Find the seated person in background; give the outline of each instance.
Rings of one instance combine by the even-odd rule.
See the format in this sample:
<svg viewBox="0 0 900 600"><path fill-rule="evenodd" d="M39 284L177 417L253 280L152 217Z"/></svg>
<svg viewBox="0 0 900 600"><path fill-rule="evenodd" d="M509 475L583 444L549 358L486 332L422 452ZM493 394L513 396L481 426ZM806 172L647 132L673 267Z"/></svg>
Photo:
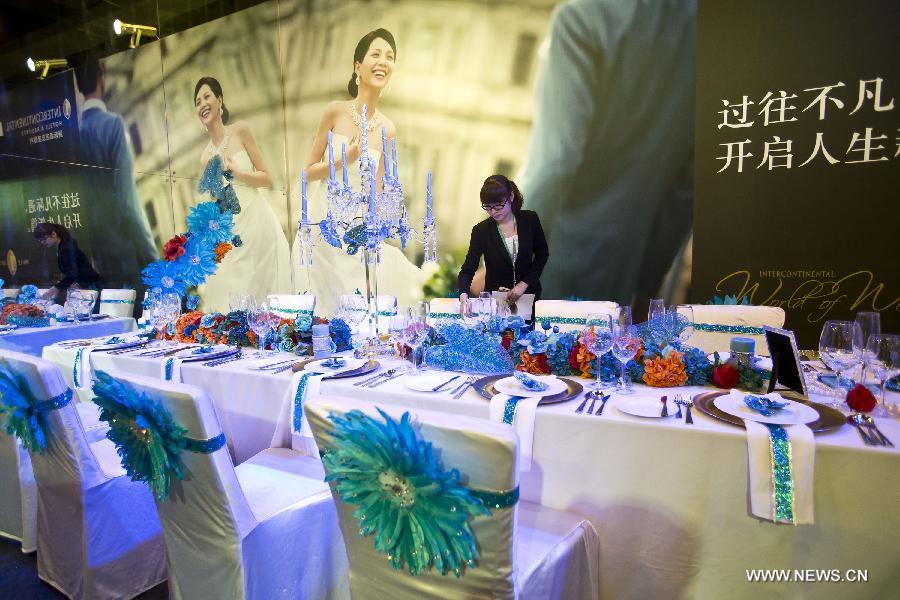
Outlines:
<svg viewBox="0 0 900 600"><path fill-rule="evenodd" d="M103 288L103 279L93 267L90 261L71 236L66 227L56 224L43 222L37 224L33 231L33 235L44 247L49 249L56 248L57 256L57 264L62 278L43 294L42 298L54 301L58 304L64 304L66 299L66 292L70 289L91 289L99 291Z"/></svg>

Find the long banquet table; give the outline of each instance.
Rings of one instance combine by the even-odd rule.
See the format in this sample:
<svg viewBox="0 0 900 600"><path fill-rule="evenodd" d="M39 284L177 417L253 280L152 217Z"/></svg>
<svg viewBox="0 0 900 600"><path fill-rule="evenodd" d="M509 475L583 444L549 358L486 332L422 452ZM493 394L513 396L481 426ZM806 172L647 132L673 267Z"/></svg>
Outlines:
<svg viewBox="0 0 900 600"><path fill-rule="evenodd" d="M521 498L589 517L600 535L600 585L602 598L748 598L752 597L857 598L896 598L900 587L900 517L896 506L900 493L900 448L867 448L850 426L816 436L814 493L815 525L778 525L749 516L747 446L744 430L711 419L695 410L693 427L675 419L647 420L622 414L615 407L622 397L613 395L602 417L574 413L575 401L540 407L536 418L532 470L521 474ZM274 434L290 411L290 373L275 374L246 369L249 359L216 367L187 363L181 368L184 382L206 388L214 400L235 461L240 463L271 443L289 445L288 437ZM457 401L447 393L427 393L408 390L402 377L372 389L356 387L353 379L323 381L320 394L367 399L373 402L487 418L490 404L471 389ZM866 570L867 581L834 583L748 582L747 569L810 569L831 571ZM160 376L162 360L96 352L90 356L96 369ZM74 351L48 345L43 356L60 365L65 376L70 378ZM900 443L900 420L878 420L879 428L896 443ZM663 391L637 385L639 394L697 393L710 388L669 388ZM399 361L380 359L384 369L397 365Z"/></svg>
<svg viewBox="0 0 900 600"><path fill-rule="evenodd" d="M20 327L7 333L0 334L0 349L10 350L36 356L41 356L44 346L68 340L119 334L134 331L136 327L136 320L131 317L109 317L94 320L65 324L60 324L44 327Z"/></svg>

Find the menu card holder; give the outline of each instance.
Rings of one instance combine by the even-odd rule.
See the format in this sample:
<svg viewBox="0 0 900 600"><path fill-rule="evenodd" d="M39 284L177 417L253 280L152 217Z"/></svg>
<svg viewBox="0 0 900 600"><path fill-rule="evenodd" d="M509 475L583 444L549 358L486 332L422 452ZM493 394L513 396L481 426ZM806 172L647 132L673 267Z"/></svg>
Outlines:
<svg viewBox="0 0 900 600"><path fill-rule="evenodd" d="M767 326L763 327L772 362L772 371L768 387L768 393L776 391L776 384L780 383L784 385L785 389L797 392L804 396L808 395L805 379L802 374L798 349L794 333L788 330Z"/></svg>

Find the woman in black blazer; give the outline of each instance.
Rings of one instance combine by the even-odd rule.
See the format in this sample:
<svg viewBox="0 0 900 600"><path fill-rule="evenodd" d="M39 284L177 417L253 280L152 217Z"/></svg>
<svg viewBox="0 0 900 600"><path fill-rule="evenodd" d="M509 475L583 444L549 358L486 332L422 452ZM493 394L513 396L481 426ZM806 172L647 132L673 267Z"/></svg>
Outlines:
<svg viewBox="0 0 900 600"><path fill-rule="evenodd" d="M67 228L61 225L50 223L39 223L34 227L33 235L43 246L49 249L55 247L57 251L57 264L62 278L44 294L44 298L54 300L61 305L65 301L66 293L69 288L101 290L104 284L103 278L95 271L88 258L68 232Z"/></svg>
<svg viewBox="0 0 900 600"><path fill-rule="evenodd" d="M467 255L458 276L461 303L468 299L473 277L483 255L485 262L486 274L485 291L504 291L508 293L508 303L515 303L523 293L532 293L538 299L541 294L540 276L549 257L548 245L537 212L522 210L523 198L516 185L503 175L492 175L485 180L480 193L481 205L490 216L473 227Z"/></svg>

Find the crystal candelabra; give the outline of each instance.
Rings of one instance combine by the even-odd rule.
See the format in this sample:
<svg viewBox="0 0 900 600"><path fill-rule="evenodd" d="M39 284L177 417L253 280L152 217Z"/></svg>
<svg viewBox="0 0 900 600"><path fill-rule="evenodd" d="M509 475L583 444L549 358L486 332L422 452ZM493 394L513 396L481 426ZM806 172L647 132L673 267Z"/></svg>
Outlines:
<svg viewBox="0 0 900 600"><path fill-rule="evenodd" d="M359 164L360 182L359 190L354 192L349 183L345 144L341 146L342 166L342 181L336 180L332 133L328 132L327 153L329 172L327 183L327 210L325 219L316 224L309 221L307 208L306 171L301 172L301 216L297 234L300 247L300 265L308 270L313 266L313 247L319 238L329 245L353 255L362 250L361 261L365 270L369 321L372 332L376 330L378 284L377 271L382 245L386 239L398 239L403 249L411 238L424 246L424 263L437 262L437 238L432 203L432 173L427 174L426 209L421 232L412 227L403 198L403 187L399 177L396 138L388 144L385 128L381 131L384 169L381 193L377 189L377 162L368 153L367 107L363 104L361 112L361 131Z"/></svg>

